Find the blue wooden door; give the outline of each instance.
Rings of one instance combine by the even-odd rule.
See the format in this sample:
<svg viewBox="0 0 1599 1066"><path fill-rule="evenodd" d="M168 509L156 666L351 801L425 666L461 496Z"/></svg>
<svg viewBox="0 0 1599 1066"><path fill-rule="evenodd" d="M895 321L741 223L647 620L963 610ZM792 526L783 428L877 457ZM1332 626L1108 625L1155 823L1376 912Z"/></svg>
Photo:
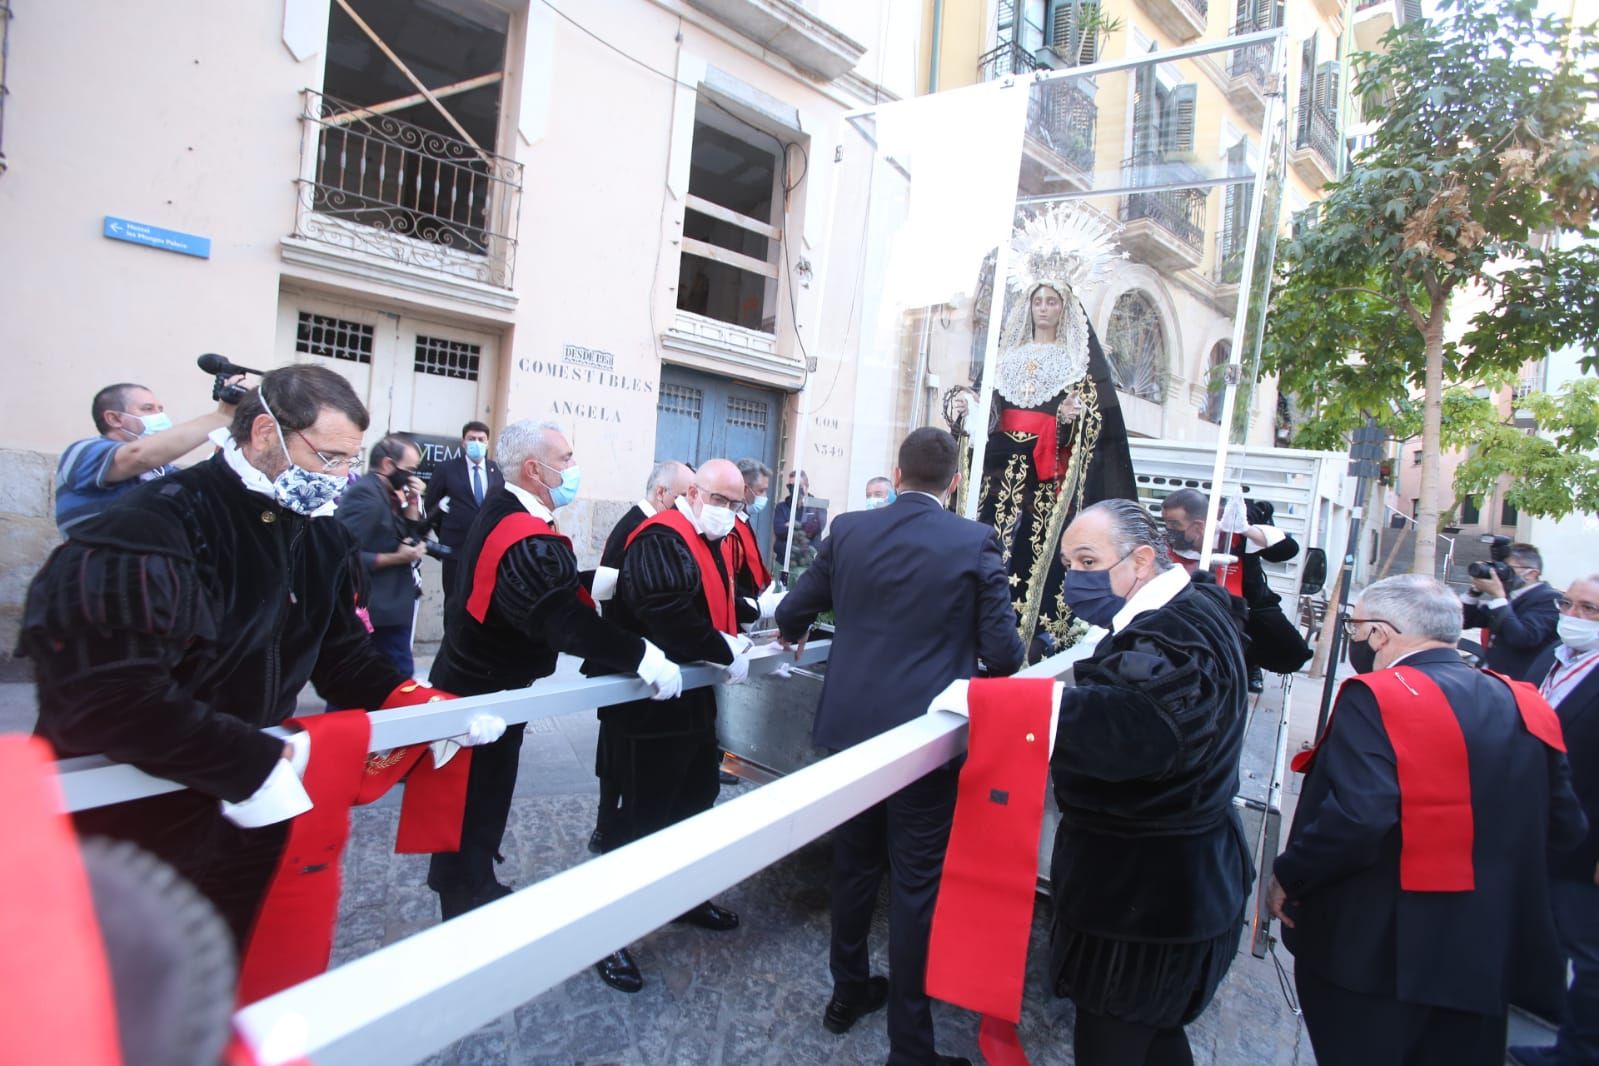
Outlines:
<svg viewBox="0 0 1599 1066"><path fill-rule="evenodd" d="M655 459L677 459L695 466L711 458L756 458L776 470L781 394L717 376L673 366L664 366L659 391ZM771 505L754 522L761 545L769 550Z"/></svg>

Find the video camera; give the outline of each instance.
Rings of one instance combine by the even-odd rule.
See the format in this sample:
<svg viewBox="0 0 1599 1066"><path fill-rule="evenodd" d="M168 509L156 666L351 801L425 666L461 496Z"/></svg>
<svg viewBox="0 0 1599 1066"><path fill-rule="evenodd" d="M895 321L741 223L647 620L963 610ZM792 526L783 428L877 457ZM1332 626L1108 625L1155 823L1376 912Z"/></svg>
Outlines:
<svg viewBox="0 0 1599 1066"><path fill-rule="evenodd" d="M1490 561L1474 561L1468 565L1468 575L1473 578L1482 579L1497 577L1507 593L1520 586L1521 581L1515 570L1507 563L1512 542L1510 537L1499 535L1485 534L1481 540L1490 545Z"/></svg>
<svg viewBox="0 0 1599 1066"><path fill-rule="evenodd" d="M214 375L212 397L214 401L237 405L248 395L249 390L243 386L229 383L231 378L247 374L261 376L264 372L232 363L224 356L214 353L206 353L197 358L197 365L202 371Z"/></svg>

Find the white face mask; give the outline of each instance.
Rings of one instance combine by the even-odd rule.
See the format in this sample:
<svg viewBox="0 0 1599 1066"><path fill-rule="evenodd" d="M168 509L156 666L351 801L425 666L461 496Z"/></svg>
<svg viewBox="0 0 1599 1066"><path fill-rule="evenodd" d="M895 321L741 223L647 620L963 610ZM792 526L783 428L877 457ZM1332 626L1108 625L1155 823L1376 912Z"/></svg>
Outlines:
<svg viewBox="0 0 1599 1066"><path fill-rule="evenodd" d="M1599 646L1599 620L1586 619L1572 615L1561 614L1557 622L1557 633L1561 641L1567 646L1576 651L1586 652Z"/></svg>
<svg viewBox="0 0 1599 1066"><path fill-rule="evenodd" d="M706 537L712 540L722 539L732 531L735 519L730 508L705 504L699 515L699 522Z"/></svg>

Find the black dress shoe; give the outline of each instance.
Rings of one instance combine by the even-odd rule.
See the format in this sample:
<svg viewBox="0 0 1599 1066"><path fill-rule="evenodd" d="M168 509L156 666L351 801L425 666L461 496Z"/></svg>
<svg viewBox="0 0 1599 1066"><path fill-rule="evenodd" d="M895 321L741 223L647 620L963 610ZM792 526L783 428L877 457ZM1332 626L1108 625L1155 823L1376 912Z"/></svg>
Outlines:
<svg viewBox="0 0 1599 1066"><path fill-rule="evenodd" d="M606 957L595 964L595 970L606 984L622 992L631 994L641 991L644 984L642 975L627 949L624 948Z"/></svg>
<svg viewBox="0 0 1599 1066"><path fill-rule="evenodd" d="M604 849L604 837L602 831L597 827L591 834L587 844L588 851L595 854L601 854Z"/></svg>
<svg viewBox="0 0 1599 1066"><path fill-rule="evenodd" d="M739 926L739 919L736 913L718 906L709 900L678 916L674 921L690 924L714 931L727 931L735 929Z"/></svg>
<svg viewBox="0 0 1599 1066"><path fill-rule="evenodd" d="M731 773L723 770L719 772L718 778L720 786L736 786L742 783L742 779Z"/></svg>
<svg viewBox="0 0 1599 1066"><path fill-rule="evenodd" d="M491 882L489 886L474 893L459 889L452 889L439 891L442 921L448 921L480 906L512 894L515 889L497 882Z"/></svg>
<svg viewBox="0 0 1599 1066"><path fill-rule="evenodd" d="M864 998L858 1001L848 1001L835 994L824 1010L823 1025L828 1031L837 1034L845 1034L860 1017L882 1008L888 999L889 983L885 976L869 977Z"/></svg>
<svg viewBox="0 0 1599 1066"><path fill-rule="evenodd" d="M1264 681L1262 672L1258 668L1250 671L1247 684L1248 692L1252 694L1259 694L1264 692Z"/></svg>

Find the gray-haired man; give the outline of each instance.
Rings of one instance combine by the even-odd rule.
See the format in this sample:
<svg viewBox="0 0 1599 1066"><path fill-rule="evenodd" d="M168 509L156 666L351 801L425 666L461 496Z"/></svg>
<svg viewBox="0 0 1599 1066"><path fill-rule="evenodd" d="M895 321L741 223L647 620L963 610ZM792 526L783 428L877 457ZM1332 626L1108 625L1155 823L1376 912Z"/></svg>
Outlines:
<svg viewBox="0 0 1599 1066"><path fill-rule="evenodd" d="M1504 1062L1507 1007L1518 962L1542 937L1549 918L1547 858L1582 841L1587 824L1572 788L1559 722L1537 690L1476 671L1462 661L1455 646L1461 630L1459 602L1447 587L1426 575L1401 575L1368 585L1347 622L1351 663L1361 675L1342 688L1322 740L1294 766L1307 774L1286 850L1276 859L1268 902L1285 927L1284 941L1296 958L1296 983L1317 1061L1324 1066L1415 1063L1494 1064Z"/></svg>
<svg viewBox="0 0 1599 1066"><path fill-rule="evenodd" d="M634 672L655 687L654 698L669 699L681 692L681 671L653 644L602 619L583 595L571 541L557 533L554 511L574 498L579 480L572 447L557 425L523 420L502 430L496 450L505 480L504 488L485 499L460 551L460 593L447 608L444 638L429 678L452 693L473 695L524 687L554 672L558 653L564 652L598 662L617 672ZM510 892L494 878L493 862L505 830L518 767L524 726L512 725L501 739L473 751L460 852L434 854L427 882L439 895L445 920Z"/></svg>

